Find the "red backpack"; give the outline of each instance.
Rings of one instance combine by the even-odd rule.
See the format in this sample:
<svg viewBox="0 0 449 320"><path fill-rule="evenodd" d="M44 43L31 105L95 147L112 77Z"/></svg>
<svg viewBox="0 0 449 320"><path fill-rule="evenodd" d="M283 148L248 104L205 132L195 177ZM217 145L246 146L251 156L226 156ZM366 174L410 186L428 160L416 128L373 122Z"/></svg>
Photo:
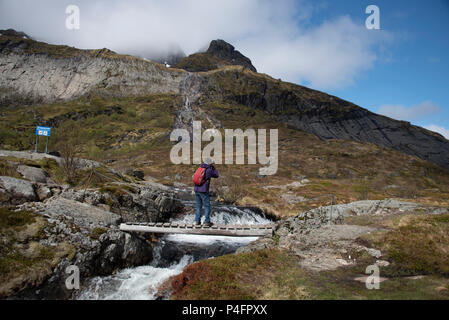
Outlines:
<svg viewBox="0 0 449 320"><path fill-rule="evenodd" d="M200 186L204 183L205 177L206 168L199 167L196 171L193 177L193 183L198 186Z"/></svg>

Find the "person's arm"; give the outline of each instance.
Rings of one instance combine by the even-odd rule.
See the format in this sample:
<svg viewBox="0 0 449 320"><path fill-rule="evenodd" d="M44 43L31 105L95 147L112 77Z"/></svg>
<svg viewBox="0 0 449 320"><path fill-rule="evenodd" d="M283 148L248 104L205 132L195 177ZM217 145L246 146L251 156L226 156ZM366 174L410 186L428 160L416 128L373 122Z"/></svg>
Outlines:
<svg viewBox="0 0 449 320"><path fill-rule="evenodd" d="M211 177L216 178L220 177L219 176L218 172L214 166L212 166L211 169Z"/></svg>

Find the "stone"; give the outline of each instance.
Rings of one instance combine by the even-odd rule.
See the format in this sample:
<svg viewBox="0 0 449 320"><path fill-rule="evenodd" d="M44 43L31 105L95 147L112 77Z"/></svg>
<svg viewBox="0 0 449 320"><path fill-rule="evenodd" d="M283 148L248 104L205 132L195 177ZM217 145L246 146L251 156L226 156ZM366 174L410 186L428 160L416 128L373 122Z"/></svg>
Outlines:
<svg viewBox="0 0 449 320"><path fill-rule="evenodd" d="M376 258L380 258L382 255L381 251L373 248L364 248L367 253L372 256Z"/></svg>
<svg viewBox="0 0 449 320"><path fill-rule="evenodd" d="M0 176L0 189L1 187L10 194L12 198L16 200L15 202L19 203L23 202L32 201L36 200L36 194L32 183L28 181L11 177L4 176Z"/></svg>
<svg viewBox="0 0 449 320"><path fill-rule="evenodd" d="M49 199L45 204L45 212L52 217L64 216L73 218L76 223L87 228L93 225L98 226L103 226L118 225L121 220L119 215L109 212L88 204L79 202L74 200L66 199L60 196Z"/></svg>
<svg viewBox="0 0 449 320"><path fill-rule="evenodd" d="M178 212L182 207L182 203L178 200L171 197L166 196L162 194L155 199L155 203L158 210L162 213L171 213Z"/></svg>
<svg viewBox="0 0 449 320"><path fill-rule="evenodd" d="M47 182L47 175L45 171L39 168L23 165L19 165L17 168L17 172L19 172L24 178L34 182L45 183Z"/></svg>
<svg viewBox="0 0 449 320"><path fill-rule="evenodd" d="M388 261L384 260L376 260L376 265L378 265L380 267L386 267L390 265L390 263Z"/></svg>
<svg viewBox="0 0 449 320"><path fill-rule="evenodd" d="M52 196L52 192L51 189L44 185L39 185L37 188L36 192L37 196L40 201L45 201L43 200L47 199Z"/></svg>

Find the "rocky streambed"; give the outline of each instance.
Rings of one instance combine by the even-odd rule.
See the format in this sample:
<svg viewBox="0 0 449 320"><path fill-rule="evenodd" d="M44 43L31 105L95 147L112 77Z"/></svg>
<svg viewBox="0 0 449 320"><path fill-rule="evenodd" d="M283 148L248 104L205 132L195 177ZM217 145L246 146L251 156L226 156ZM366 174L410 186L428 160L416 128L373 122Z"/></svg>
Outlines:
<svg viewBox="0 0 449 320"><path fill-rule="evenodd" d="M81 299L115 299L119 300L130 299L165 299L169 297L170 291L158 291L159 287L171 277L182 272L185 267L194 262L231 253L253 241L257 240L257 237L232 237L216 236L169 234L160 238L153 249L153 259L146 265L133 268L126 268L113 275L95 277L89 280L76 298ZM211 222L218 223L265 224L270 222L261 211L253 208L240 208L233 206L215 205L211 217ZM192 223L195 219L193 214L175 216L169 221L176 222ZM187 200L186 205L190 205Z"/></svg>
<svg viewBox="0 0 449 320"><path fill-rule="evenodd" d="M171 276L182 271L183 267L192 262L234 252L257 238L221 237L186 235L169 235L163 236L121 232L118 225L123 221L144 222L160 222L173 221L193 223L194 200L190 190L170 187L151 182L118 182L108 183L100 188L77 189L55 183L46 171L36 166L25 165L8 160L13 176L0 176L0 187L1 203L8 216L19 221L30 216L29 222L20 226L2 225L2 241L4 249L1 253L2 273L2 283L0 287L0 298L27 299L157 299L156 290L159 284ZM213 203L212 222L223 224L265 224L270 222L258 208L243 208ZM67 271L72 265L79 270L81 290L70 290L66 288ZM16 153L15 157L27 157L26 161L43 161L29 158L28 154ZM118 172L110 171L114 176Z"/></svg>

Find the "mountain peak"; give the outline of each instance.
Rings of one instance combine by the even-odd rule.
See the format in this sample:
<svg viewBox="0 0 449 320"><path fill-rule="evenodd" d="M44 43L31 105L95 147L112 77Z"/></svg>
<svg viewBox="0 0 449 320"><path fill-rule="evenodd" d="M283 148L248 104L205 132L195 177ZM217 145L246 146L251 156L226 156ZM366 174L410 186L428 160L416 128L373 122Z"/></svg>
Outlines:
<svg viewBox="0 0 449 320"><path fill-rule="evenodd" d="M239 52L240 51L235 50L234 46L227 42L218 38L217 40L212 40L207 51L206 52L220 59L231 62L231 64L244 66L253 71L257 72L256 68L252 65L251 60Z"/></svg>
<svg viewBox="0 0 449 320"><path fill-rule="evenodd" d="M193 72L206 71L217 69L227 65L240 65L245 67L254 72L257 72L256 68L252 65L251 60L235 49L234 46L223 40L218 39L211 41L209 47L206 52L195 53L185 58L178 63L177 67Z"/></svg>

